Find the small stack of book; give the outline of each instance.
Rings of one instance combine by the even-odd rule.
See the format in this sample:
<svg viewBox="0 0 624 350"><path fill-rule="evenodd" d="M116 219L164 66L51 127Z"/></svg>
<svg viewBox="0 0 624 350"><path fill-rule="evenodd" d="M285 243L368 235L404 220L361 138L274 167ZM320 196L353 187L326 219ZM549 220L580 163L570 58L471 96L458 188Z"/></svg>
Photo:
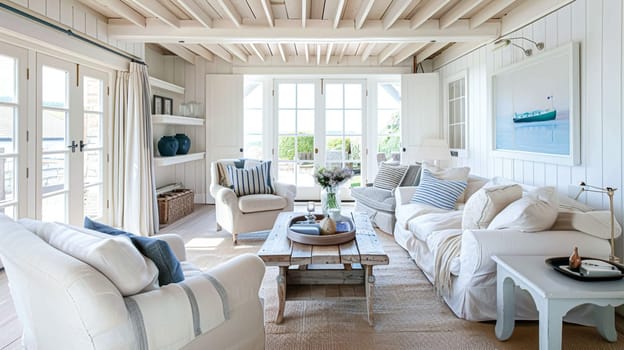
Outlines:
<svg viewBox="0 0 624 350"><path fill-rule="evenodd" d="M588 277L604 277L617 276L623 273L615 266L607 262L599 260L587 259L589 260L583 260L579 269L580 275Z"/></svg>

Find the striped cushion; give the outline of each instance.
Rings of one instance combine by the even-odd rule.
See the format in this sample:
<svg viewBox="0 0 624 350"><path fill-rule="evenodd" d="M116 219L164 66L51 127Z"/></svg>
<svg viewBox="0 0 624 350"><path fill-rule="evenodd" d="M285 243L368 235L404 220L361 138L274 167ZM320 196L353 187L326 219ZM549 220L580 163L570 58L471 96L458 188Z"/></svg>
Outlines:
<svg viewBox="0 0 624 350"><path fill-rule="evenodd" d="M423 169L421 181L419 186L417 186L416 191L411 199L411 203L418 203L427 204L438 208L451 210L455 208L456 201L463 193L467 185L467 181L455 180L444 180L434 177L428 169Z"/></svg>
<svg viewBox="0 0 624 350"><path fill-rule="evenodd" d="M373 187L389 190L393 190L398 187L401 182L405 176L408 166L395 166L382 163L380 167L373 183Z"/></svg>
<svg viewBox="0 0 624 350"><path fill-rule="evenodd" d="M273 194L274 190L272 186L270 170L271 168L271 161L266 161L253 168L243 169L236 168L235 166L229 165L227 167L227 174L233 189L237 196L242 196L254 194Z"/></svg>

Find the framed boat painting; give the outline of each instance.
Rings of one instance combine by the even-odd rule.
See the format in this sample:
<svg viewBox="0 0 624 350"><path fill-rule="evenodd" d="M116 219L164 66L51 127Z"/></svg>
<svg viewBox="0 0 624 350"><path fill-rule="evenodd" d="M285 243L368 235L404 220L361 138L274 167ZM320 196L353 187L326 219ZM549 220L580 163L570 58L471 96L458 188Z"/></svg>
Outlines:
<svg viewBox="0 0 624 350"><path fill-rule="evenodd" d="M571 43L558 48L547 51L516 64L511 65L497 71L491 77L491 117L493 125L492 149L495 156L506 157L565 165L573 165L580 164L580 107L579 84L579 43Z"/></svg>

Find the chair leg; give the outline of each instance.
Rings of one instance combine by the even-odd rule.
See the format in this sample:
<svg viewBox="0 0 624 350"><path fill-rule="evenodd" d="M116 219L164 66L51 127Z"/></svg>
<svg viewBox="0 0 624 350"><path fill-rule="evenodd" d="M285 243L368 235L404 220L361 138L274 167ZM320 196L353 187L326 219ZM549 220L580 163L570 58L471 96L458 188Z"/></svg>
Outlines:
<svg viewBox="0 0 624 350"><path fill-rule="evenodd" d="M237 237L238 235L236 234L232 234L233 242L234 245L238 244L237 243Z"/></svg>
<svg viewBox="0 0 624 350"><path fill-rule="evenodd" d="M217 232L222 230L222 226L217 223L216 224L216 230Z"/></svg>

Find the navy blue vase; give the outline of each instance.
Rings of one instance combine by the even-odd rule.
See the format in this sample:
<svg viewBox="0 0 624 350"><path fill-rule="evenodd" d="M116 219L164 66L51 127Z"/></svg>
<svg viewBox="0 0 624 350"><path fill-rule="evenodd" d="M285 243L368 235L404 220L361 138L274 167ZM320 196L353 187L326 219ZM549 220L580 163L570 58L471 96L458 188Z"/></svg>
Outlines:
<svg viewBox="0 0 624 350"><path fill-rule="evenodd" d="M178 150L178 140L173 136L164 136L159 140L158 145L158 149L161 156L174 156Z"/></svg>
<svg viewBox="0 0 624 350"><path fill-rule="evenodd" d="M177 133L175 136L178 142L178 145L177 154L181 155L186 154L190 151L191 142L190 138L186 135L182 133Z"/></svg>

